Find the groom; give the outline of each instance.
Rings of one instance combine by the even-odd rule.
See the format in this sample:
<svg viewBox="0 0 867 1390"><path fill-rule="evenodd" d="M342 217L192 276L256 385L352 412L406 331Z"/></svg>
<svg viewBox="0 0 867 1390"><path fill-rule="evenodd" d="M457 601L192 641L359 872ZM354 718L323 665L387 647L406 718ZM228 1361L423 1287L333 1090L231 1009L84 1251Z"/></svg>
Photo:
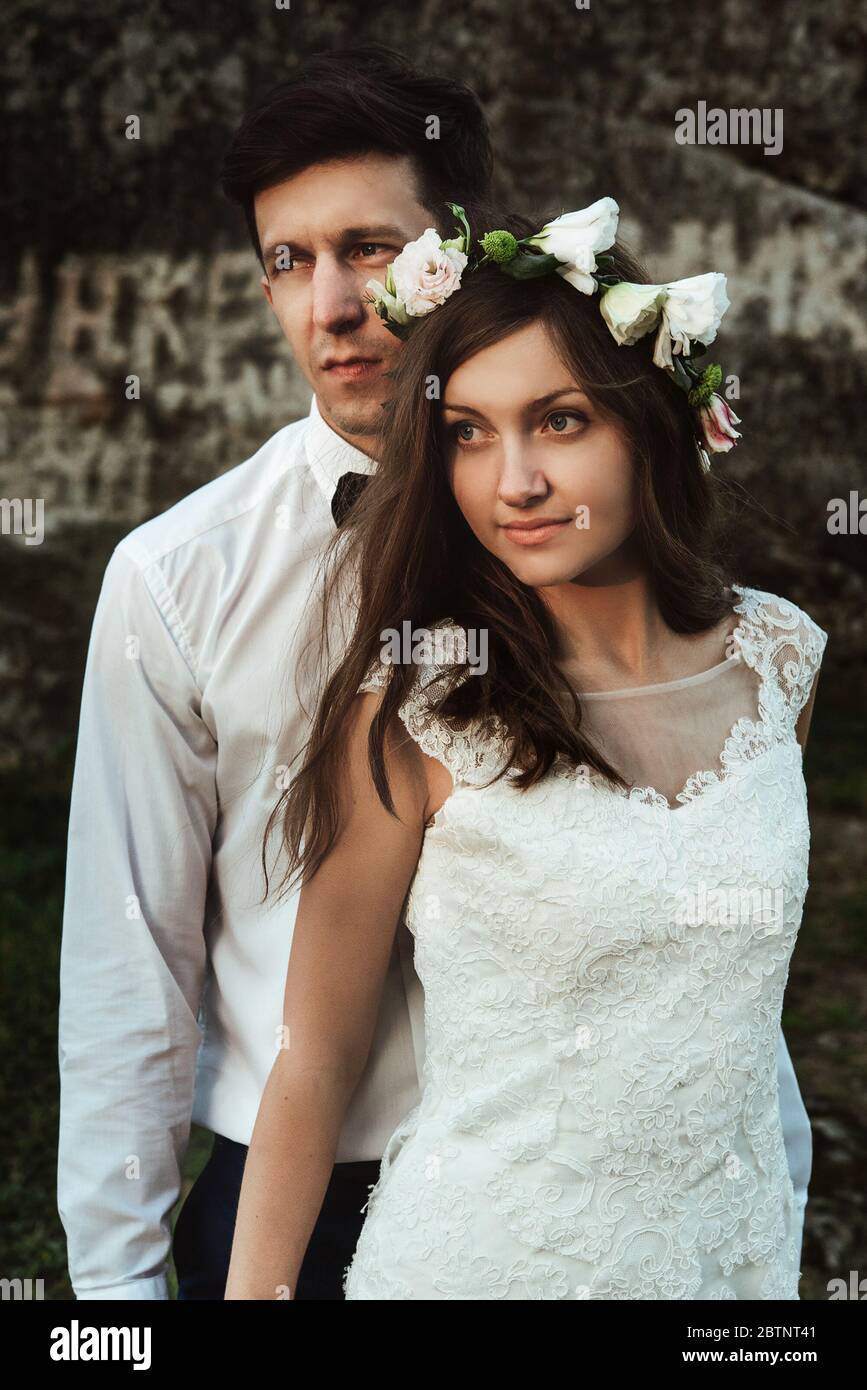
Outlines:
<svg viewBox="0 0 867 1390"><path fill-rule="evenodd" d="M368 278L384 279L386 264L429 225L451 235L450 200L471 209L486 195L492 158L485 120L474 96L459 83L420 74L393 51L371 46L316 55L249 112L225 155L224 189L242 207L262 269L262 288L313 394L309 417L283 427L247 460L124 537L108 562L90 639L73 787L61 959L59 1209L67 1235L71 1281L80 1299L166 1299L171 1210L177 1201L191 1120L215 1133L213 1152L177 1218L173 1247L181 1299L223 1299L247 1142L280 1040L282 1000L297 897L261 904L261 832L304 740L310 702L303 675L318 557L365 475L373 471L388 369L400 347L362 298ZM422 995L407 929L399 927L368 1065L346 1115L332 1175L300 1274L296 1298L339 1299L386 1140L418 1098L424 1048ZM812 1162L809 1124L781 1033L779 1053L780 1097L790 1171L802 1211Z"/></svg>

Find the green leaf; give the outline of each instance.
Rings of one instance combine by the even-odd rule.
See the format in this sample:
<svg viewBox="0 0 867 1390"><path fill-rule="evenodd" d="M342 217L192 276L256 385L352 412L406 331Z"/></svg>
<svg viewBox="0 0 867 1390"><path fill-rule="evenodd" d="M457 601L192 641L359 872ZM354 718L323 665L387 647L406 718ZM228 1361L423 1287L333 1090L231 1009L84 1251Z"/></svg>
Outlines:
<svg viewBox="0 0 867 1390"><path fill-rule="evenodd" d="M689 393L693 386L694 379L685 368L680 356L675 354L673 357L673 375L677 385Z"/></svg>
<svg viewBox="0 0 867 1390"><path fill-rule="evenodd" d="M521 280L537 278L555 271L561 265L567 264L550 253L535 254L521 251L510 262L500 265L499 269L515 278Z"/></svg>

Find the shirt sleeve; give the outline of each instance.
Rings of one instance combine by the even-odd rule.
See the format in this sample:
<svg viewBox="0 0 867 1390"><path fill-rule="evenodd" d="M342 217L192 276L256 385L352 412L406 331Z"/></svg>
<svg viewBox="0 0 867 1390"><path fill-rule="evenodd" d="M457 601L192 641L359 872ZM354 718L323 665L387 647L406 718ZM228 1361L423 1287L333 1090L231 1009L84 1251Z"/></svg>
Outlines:
<svg viewBox="0 0 867 1390"><path fill-rule="evenodd" d="M166 1272L171 1238L170 1215L179 1194L182 1164L189 1138L199 1029L197 1019L206 963L204 913L216 808L216 744L201 715L199 690L182 648L180 618L164 588L158 603L137 562L118 547L108 562L94 618L86 663L71 799L61 952L58 1039L60 1102L57 1193L59 1213L67 1235L69 1272L75 1295L82 1299L168 1299Z"/></svg>

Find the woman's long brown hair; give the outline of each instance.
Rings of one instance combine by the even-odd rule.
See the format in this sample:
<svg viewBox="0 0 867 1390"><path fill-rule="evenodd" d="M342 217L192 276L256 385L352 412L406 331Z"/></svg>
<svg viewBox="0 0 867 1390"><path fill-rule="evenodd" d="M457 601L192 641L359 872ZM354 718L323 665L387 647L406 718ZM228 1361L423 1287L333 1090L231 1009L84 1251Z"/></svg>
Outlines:
<svg viewBox="0 0 867 1390"><path fill-rule="evenodd" d="M301 766L269 817L262 853L266 898L270 890L266 846L282 809L282 849L289 858L279 895L316 873L339 833L338 795L348 718L362 681L382 651L382 634L408 620L414 628L431 629L444 618L488 633L488 670L466 681L457 666L434 705L438 716L458 728L495 715L508 732L511 754L499 772L523 790L545 777L559 753L573 766L588 765L621 787L625 779L581 733L581 701L554 661L562 656L552 615L540 596L479 543L461 514L450 489L440 401L450 374L475 353L538 320L546 326L565 364L599 411L621 429L633 455L637 481L637 540L662 616L673 632L699 633L719 623L731 606L725 592L728 577L719 563L719 483L701 468L696 446L696 424L684 392L652 361L653 333L629 348L617 345L599 311L599 295L583 295L557 274L520 282L491 265L465 271L460 291L418 323L400 352L384 421L375 473L323 556L320 693ZM418 666L394 663L368 741L369 766L381 801L395 815L383 754L386 734L418 675ZM618 242L610 252L618 278L650 284L643 266ZM542 224L502 213L483 224L527 236ZM343 629L340 657L332 670L328 633ZM347 636L344 622L351 609L355 626Z"/></svg>

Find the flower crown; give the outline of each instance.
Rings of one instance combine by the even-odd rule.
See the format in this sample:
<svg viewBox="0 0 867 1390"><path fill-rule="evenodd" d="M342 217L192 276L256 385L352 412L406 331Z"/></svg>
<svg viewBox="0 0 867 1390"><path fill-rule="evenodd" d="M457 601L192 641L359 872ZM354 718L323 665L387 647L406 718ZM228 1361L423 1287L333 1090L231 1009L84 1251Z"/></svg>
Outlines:
<svg viewBox="0 0 867 1390"><path fill-rule="evenodd" d="M719 365L696 366L695 361L714 340L728 303L725 274L712 272L654 286L619 280L613 272L614 259L604 254L615 242L620 207L607 196L580 210L562 214L533 235L518 240L506 230L487 231L478 241L484 254L476 256L472 270L490 261L515 279L530 279L556 271L583 294L600 293L600 312L618 345L631 345L655 328L654 363L667 371L688 395L689 404L696 409L702 438L696 441L703 468L711 467L706 450L726 453L741 436L733 426L742 422L717 391L723 376ZM373 292L367 299L390 331L404 339L418 320L446 301L459 288L472 251L472 239L464 208L448 203L461 228L459 236L443 241L436 229L428 228L417 240L407 243L386 271L385 284L370 279L365 287Z"/></svg>

